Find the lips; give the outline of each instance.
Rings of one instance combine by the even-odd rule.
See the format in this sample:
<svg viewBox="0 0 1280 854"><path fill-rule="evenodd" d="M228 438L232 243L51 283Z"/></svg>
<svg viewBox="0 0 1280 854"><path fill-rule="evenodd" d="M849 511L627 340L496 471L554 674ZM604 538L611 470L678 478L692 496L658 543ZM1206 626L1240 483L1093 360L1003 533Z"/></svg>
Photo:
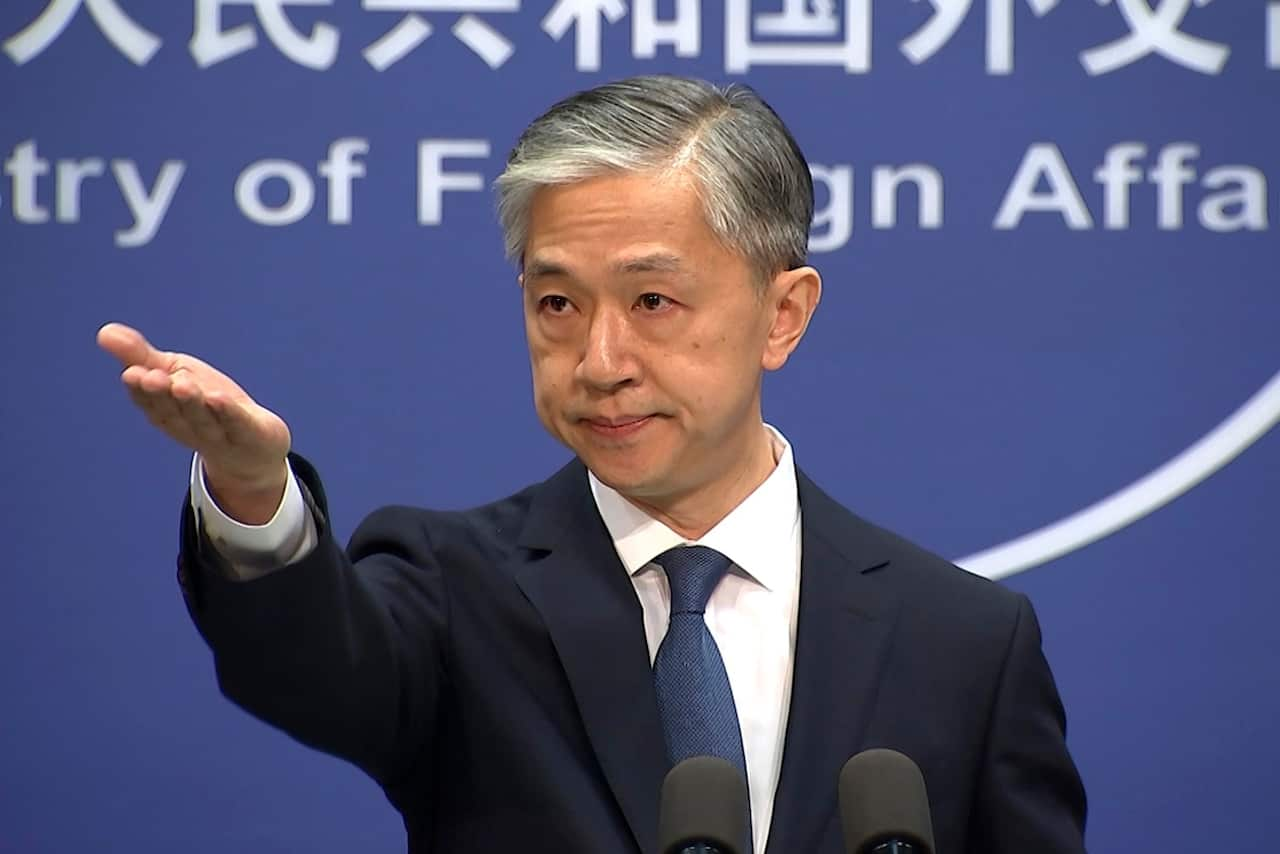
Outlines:
<svg viewBox="0 0 1280 854"><path fill-rule="evenodd" d="M609 427L621 427L641 422L652 416L650 415L636 415L632 416L622 416L614 418L594 417L589 417L582 419L596 426Z"/></svg>
<svg viewBox="0 0 1280 854"><path fill-rule="evenodd" d="M654 420L655 416L651 415L640 416L632 415L630 416L606 417L600 416L583 418L579 421L591 432L600 438L619 439L632 436L642 430Z"/></svg>

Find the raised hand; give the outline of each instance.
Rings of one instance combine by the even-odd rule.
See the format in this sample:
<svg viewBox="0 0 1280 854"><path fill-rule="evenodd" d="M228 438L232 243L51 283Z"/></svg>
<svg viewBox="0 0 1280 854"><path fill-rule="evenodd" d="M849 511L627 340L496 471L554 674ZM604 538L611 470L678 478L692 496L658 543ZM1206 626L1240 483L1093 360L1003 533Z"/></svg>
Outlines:
<svg viewBox="0 0 1280 854"><path fill-rule="evenodd" d="M181 353L158 351L135 329L119 323L107 323L97 333L98 344L123 364L122 380L132 400L155 426L178 442L200 454L205 467L206 482L219 506L230 516L246 524L263 524L272 517L284 492L287 476L285 459L290 447L290 432L285 422L277 415L256 403L237 383L200 359Z"/></svg>

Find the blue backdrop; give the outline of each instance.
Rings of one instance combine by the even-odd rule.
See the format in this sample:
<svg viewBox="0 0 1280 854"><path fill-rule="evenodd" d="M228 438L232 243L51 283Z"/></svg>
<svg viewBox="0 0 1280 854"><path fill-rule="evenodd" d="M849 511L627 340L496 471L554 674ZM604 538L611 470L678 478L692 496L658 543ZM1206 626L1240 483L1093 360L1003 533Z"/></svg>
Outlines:
<svg viewBox="0 0 1280 854"><path fill-rule="evenodd" d="M541 431L532 410L515 273L502 258L489 187L520 128L558 98L606 79L658 70L754 84L790 124L814 166L820 189L812 256L827 281L823 305L796 359L767 385L766 414L794 443L799 464L851 508L1031 595L1069 714L1069 741L1089 788L1091 851L1267 850L1280 780L1277 524L1280 494L1280 301L1275 187L1280 183L1280 3L1260 0L852 0L848 2L649 0L8 0L0 8L0 257L4 594L0 599L0 852L399 851L400 823L374 784L345 763L304 749L220 699L208 654L187 620L172 573L188 455L154 434L122 394L113 362L93 346L97 326L116 318L223 368L291 423L297 447L323 470L339 535L383 502L462 506L495 498L549 473L566 455Z"/></svg>

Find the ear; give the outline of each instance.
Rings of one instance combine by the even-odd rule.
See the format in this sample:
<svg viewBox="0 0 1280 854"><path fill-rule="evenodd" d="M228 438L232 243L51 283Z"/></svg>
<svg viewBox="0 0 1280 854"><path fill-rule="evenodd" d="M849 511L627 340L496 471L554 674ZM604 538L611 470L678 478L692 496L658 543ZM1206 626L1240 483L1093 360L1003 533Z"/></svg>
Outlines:
<svg viewBox="0 0 1280 854"><path fill-rule="evenodd" d="M779 273L769 285L764 298L773 318L768 333L762 357L762 369L772 371L781 368L798 345L804 334L821 297L821 278L813 267L805 266Z"/></svg>

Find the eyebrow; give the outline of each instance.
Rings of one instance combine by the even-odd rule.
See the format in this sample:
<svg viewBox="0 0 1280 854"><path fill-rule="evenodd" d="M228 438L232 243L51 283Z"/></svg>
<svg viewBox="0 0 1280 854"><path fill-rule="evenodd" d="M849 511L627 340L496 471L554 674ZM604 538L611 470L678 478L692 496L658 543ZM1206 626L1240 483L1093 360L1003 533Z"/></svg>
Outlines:
<svg viewBox="0 0 1280 854"><path fill-rule="evenodd" d="M649 273L677 273L683 268L679 256L665 252L656 252L636 257L623 259L613 265L613 271L624 274ZM528 262L523 274L526 280L544 276L570 276L570 272L564 265L541 259L534 259Z"/></svg>
<svg viewBox="0 0 1280 854"><path fill-rule="evenodd" d="M615 270L622 273L642 273L653 272L670 273L679 272L681 268L680 258L674 254L662 252L657 252L646 255L627 259L615 264Z"/></svg>
<svg viewBox="0 0 1280 854"><path fill-rule="evenodd" d="M527 280L543 276L563 276L568 275L567 269L561 265L547 261L535 259L527 262L523 274L524 279Z"/></svg>

